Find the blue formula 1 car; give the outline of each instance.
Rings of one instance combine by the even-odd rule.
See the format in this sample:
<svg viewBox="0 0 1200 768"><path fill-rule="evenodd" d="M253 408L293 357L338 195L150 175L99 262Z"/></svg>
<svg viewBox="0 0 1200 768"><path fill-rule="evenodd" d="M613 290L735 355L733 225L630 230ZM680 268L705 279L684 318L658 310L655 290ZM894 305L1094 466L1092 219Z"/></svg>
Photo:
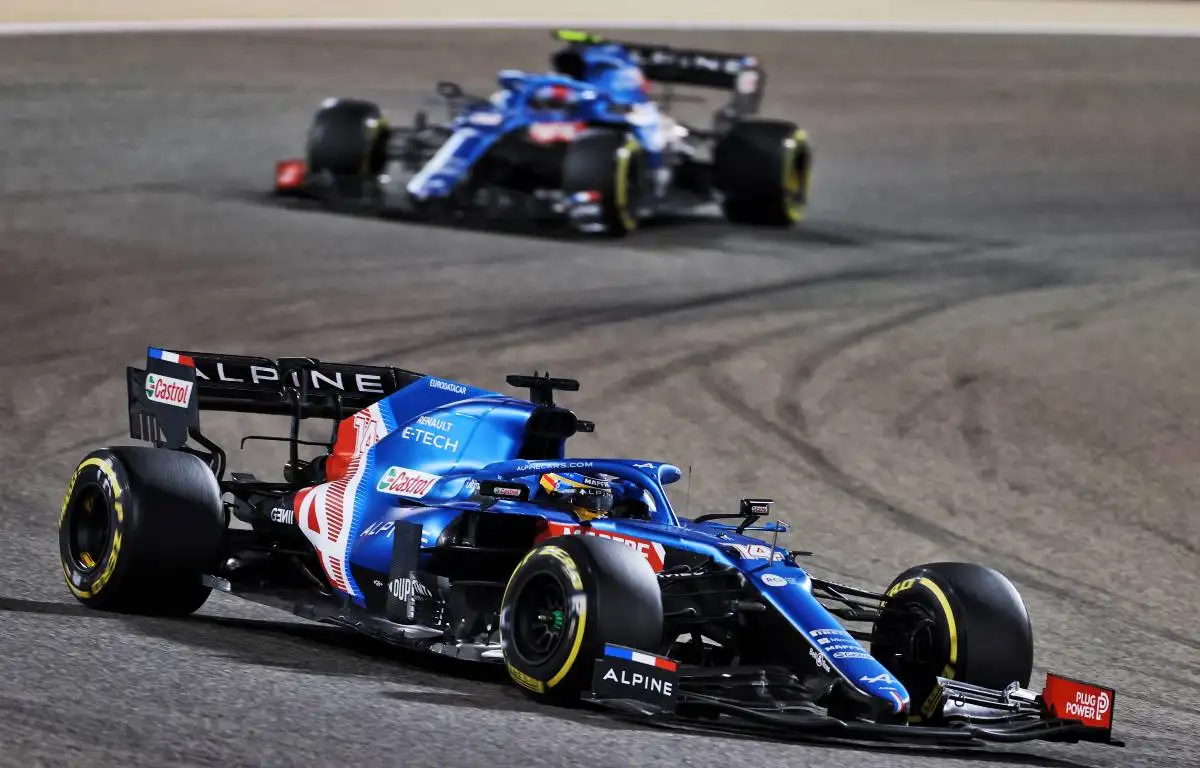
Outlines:
<svg viewBox="0 0 1200 768"><path fill-rule="evenodd" d="M766 78L755 56L605 40L586 33L559 31L557 37L568 44L551 56L552 73L503 70L498 75L500 90L489 98L468 95L454 82L439 83L438 93L450 106L447 123L433 124L420 112L410 128L393 127L376 104L355 99L329 99L313 119L305 158L281 161L276 168L275 191L281 195L310 197L332 205L349 203L387 214L462 217L474 210L494 219L515 217L564 222L577 231L626 235L645 219L719 203L730 222L788 226L799 221L808 198L810 151L807 134L792 122L756 117ZM733 94L708 128L684 125L667 114L672 91L660 102L650 96L649 83L721 89Z"/></svg>
<svg viewBox="0 0 1200 768"><path fill-rule="evenodd" d="M850 737L963 745L1032 739L1112 742L1113 690L1051 674L1041 694L1027 689L1034 655L1030 619L1013 585L995 570L965 563L934 563L907 569L882 593L843 585L812 575L777 539L788 527L770 519L772 500L747 498L733 511L686 519L675 510L665 488L682 477L678 466L654 460L567 457L566 440L595 426L554 402L554 392L578 390L579 382L545 376L509 376L508 384L530 390L526 399L392 367L152 350L143 369L127 368L131 436L154 447L111 447L90 452L73 472L60 514L60 554L68 588L81 603L96 609L182 617L201 608L214 589L429 653L506 666L510 678L532 696L551 703L589 702L624 714L676 723L760 729L776 737ZM226 453L200 430L200 410L291 416L293 430L284 440L291 454L279 481L226 470ZM312 418L333 421L328 443L300 440L299 423ZM301 444L320 448L315 458L299 458Z"/></svg>

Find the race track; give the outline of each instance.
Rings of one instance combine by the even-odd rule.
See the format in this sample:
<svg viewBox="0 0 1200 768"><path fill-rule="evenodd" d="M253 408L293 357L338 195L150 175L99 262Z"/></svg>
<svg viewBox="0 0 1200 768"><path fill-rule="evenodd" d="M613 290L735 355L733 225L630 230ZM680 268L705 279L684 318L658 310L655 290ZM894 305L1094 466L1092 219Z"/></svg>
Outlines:
<svg viewBox="0 0 1200 768"><path fill-rule="evenodd" d="M930 766L927 756L747 741L631 728L602 717L537 708L496 675L468 678L280 614L216 596L190 621L146 620L86 612L69 597L58 566L54 524L72 465L92 446L127 442L122 367L142 361L146 345L390 363L502 388L504 374L548 368L584 381L570 405L600 426L572 451L662 458L693 469L690 513L734 508L740 495L770 495L797 529L788 544L818 551L813 570L881 587L906 565L942 559L978 560L1004 570L1023 592L1036 626L1038 687L1047 668L1116 686L1116 719L1131 747L1027 746L935 761L937 765L1187 766L1200 722L1200 473L1200 272L1200 44L1194 41L801 34L668 35L666 39L750 50L771 70L767 111L802 121L817 151L811 219L796 233L736 231L717 222L644 231L625 243L560 242L289 211L263 201L274 158L296 153L314 106L333 93L374 98L406 115L439 78L458 78L484 92L498 66L544 66L547 34L508 32L226 34L8 39L0 48L0 322L0 763L16 766L486 766ZM283 454L253 446L233 463L272 474ZM234 449L238 435L268 427L215 416L207 422Z"/></svg>

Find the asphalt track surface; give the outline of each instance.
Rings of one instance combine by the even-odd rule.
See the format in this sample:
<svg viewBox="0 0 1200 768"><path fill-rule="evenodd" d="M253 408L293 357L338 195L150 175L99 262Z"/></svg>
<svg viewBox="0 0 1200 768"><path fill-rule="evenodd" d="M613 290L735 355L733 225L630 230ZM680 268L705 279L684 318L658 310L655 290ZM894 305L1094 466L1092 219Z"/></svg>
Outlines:
<svg viewBox="0 0 1200 768"><path fill-rule="evenodd" d="M1047 668L1116 686L1116 719L1131 747L1024 746L931 761L943 765L1197 765L1192 745L1200 722L1200 536L1197 423L1200 418L1200 183L1200 47L1192 41L799 34L666 36L758 52L771 70L769 112L802 120L816 147L815 201L807 224L792 233L733 230L718 222L650 229L623 243L590 243L406 225L283 209L262 200L274 158L295 153L312 110L327 94L364 95L407 114L440 76L486 90L498 66L541 67L551 46L542 32L318 33L11 39L0 46L0 467L0 764L41 765L681 766L929 766L927 755L748 741L637 729L594 715L537 708L496 675L463 675L264 609L217 596L192 620L166 621L99 615L76 606L62 584L53 525L72 465L91 447L126 442L122 367L141 361L147 345L392 363L487 385L535 367L584 380L571 404L600 428L574 445L575 455L638 455L694 466L690 512L733 508L739 496L766 493L798 528L789 545L817 550L814 571L881 587L906 565L942 559L977 560L1005 570L1023 592L1036 626L1038 686ZM232 462L272 474L282 457L253 446ZM229 444L256 424L215 417L207 423Z"/></svg>

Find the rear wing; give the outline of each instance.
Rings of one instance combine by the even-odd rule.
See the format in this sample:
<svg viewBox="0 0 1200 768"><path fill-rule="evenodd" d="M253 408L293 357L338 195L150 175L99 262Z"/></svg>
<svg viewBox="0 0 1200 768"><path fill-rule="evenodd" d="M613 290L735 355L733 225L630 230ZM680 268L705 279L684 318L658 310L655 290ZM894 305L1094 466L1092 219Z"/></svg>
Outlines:
<svg viewBox="0 0 1200 768"><path fill-rule="evenodd" d="M724 90L733 92L734 107L743 115L757 112L765 87L766 75L755 56L742 53L673 47L659 44L612 40L586 32L561 29L554 32L555 39L568 43L568 51L595 45L615 44L625 49L639 66L648 80L669 85L686 85Z"/></svg>
<svg viewBox="0 0 1200 768"><path fill-rule="evenodd" d="M131 437L168 448L181 449L190 436L199 439L199 410L205 410L289 416L299 419L316 418L340 420L423 378L423 374L392 367L323 362L312 358L271 358L240 355L169 351L150 347L145 370L127 367L127 380Z"/></svg>

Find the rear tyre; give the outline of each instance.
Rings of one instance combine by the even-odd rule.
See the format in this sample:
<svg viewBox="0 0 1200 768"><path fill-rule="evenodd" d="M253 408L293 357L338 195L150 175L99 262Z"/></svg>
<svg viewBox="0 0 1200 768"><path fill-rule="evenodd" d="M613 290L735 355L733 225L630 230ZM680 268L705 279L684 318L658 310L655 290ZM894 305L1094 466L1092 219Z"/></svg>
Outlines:
<svg viewBox="0 0 1200 768"><path fill-rule="evenodd" d="M387 122L378 106L370 102L351 99L335 99L325 103L315 116L308 135L306 162L310 175L329 174L339 186L361 188L364 181L375 177L384 171L389 130Z"/></svg>
<svg viewBox="0 0 1200 768"><path fill-rule="evenodd" d="M811 164L811 151L806 133L792 122L764 120L742 121L734 124L715 147L713 161L716 186L723 194L723 211L726 219L733 223L769 226L791 226L801 221L808 199Z"/></svg>
<svg viewBox="0 0 1200 768"><path fill-rule="evenodd" d="M585 133L569 145L564 158L562 189L569 196L579 193L596 193L599 199L595 202L600 208L599 218L609 235L615 237L626 236L638 227L637 206L642 190L641 180L644 157L640 144L631 136L611 130L593 130Z"/></svg>
<svg viewBox="0 0 1200 768"><path fill-rule="evenodd" d="M211 590L200 582L200 576L218 566L226 524L218 483L210 468L198 457L184 453L142 447L117 447L93 451L79 463L67 489L59 520L60 556L68 588L83 605L100 610L164 616L190 615L205 603Z"/></svg>
<svg viewBox="0 0 1200 768"><path fill-rule="evenodd" d="M621 543L590 536L565 536L549 539L535 547L514 570L501 601L500 634L506 665L513 680L536 699L568 705L590 688L594 661L608 642L654 653L661 645L663 630L661 592L654 572L641 554Z"/></svg>
<svg viewBox="0 0 1200 768"><path fill-rule="evenodd" d="M936 676L999 690L1015 681L1026 687L1033 672L1033 639L1030 619L1019 593L1005 576L985 566L965 563L934 563L912 567L895 578L887 590L887 599L871 634L871 654L907 688L911 698L912 722L936 721Z"/></svg>

